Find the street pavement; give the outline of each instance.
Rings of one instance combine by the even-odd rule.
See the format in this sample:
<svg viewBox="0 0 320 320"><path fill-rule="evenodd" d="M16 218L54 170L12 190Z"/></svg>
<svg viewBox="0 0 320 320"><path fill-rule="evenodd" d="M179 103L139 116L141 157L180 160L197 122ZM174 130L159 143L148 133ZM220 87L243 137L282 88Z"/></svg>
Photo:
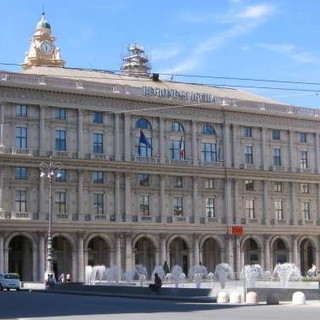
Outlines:
<svg viewBox="0 0 320 320"><path fill-rule="evenodd" d="M120 319L130 320L134 319L149 320L189 320L193 319L236 320L254 319L265 320L265 319L298 320L304 319L311 320L319 320L320 302L318 301L307 302L307 305L292 305L288 303L283 303L279 305L237 305L209 303L199 303L181 302L166 300L151 300L94 296L87 296L41 292L32 290L18 292L12 291L8 292L6 291L0 292L0 319L16 319L40 320L44 319L53 320L57 319L84 320Z"/></svg>

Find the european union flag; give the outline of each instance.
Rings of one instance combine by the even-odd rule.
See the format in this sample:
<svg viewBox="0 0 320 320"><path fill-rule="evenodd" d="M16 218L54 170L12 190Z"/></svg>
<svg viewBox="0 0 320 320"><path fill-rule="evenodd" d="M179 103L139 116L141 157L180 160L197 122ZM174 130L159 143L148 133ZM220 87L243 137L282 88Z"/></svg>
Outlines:
<svg viewBox="0 0 320 320"><path fill-rule="evenodd" d="M146 137L142 130L140 130L140 133L139 144L143 144L150 148L151 150L152 148L152 146L149 141Z"/></svg>

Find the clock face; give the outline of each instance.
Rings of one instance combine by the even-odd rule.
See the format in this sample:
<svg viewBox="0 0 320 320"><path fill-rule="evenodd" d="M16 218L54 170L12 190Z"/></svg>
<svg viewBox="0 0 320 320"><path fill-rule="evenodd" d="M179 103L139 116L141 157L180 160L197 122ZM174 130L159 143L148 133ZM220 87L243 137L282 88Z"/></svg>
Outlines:
<svg viewBox="0 0 320 320"><path fill-rule="evenodd" d="M40 46L40 48L43 53L48 54L52 53L53 49L53 45L49 42L47 41L43 41Z"/></svg>

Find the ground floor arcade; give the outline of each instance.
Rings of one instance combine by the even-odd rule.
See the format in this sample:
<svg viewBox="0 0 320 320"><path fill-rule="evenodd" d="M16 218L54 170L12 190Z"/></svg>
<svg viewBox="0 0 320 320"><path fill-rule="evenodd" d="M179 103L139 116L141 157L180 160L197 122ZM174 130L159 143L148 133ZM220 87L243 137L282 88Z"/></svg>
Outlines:
<svg viewBox="0 0 320 320"><path fill-rule="evenodd" d="M222 262L229 263L234 273L234 277L238 277L244 265L249 264L260 264L265 271L272 271L276 263L290 262L295 263L304 275L313 263L320 266L319 247L319 237L315 236L269 235L249 235L237 238L228 235L194 233L158 233L136 232L92 233L82 232L68 233L58 232L53 234L54 263L55 274L70 273L74 281L84 281L85 265L121 266L122 272L130 271L138 264L143 264L147 268L149 276L155 266L163 266L166 261L170 269L175 265L180 265L187 275L191 266L200 263L207 267L208 272L214 272L216 265ZM42 281L45 272L46 246L46 234L37 232L14 232L0 235L0 270L6 272L18 272L24 281Z"/></svg>

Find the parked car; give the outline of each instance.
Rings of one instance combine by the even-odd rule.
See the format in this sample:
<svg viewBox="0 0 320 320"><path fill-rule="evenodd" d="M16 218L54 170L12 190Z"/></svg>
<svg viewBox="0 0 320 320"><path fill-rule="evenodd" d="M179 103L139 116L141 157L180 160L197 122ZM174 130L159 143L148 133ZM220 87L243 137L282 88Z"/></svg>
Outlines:
<svg viewBox="0 0 320 320"><path fill-rule="evenodd" d="M19 275L15 273L0 273L0 290L7 289L8 291L11 289L15 289L16 291L20 291L21 287L21 283Z"/></svg>

